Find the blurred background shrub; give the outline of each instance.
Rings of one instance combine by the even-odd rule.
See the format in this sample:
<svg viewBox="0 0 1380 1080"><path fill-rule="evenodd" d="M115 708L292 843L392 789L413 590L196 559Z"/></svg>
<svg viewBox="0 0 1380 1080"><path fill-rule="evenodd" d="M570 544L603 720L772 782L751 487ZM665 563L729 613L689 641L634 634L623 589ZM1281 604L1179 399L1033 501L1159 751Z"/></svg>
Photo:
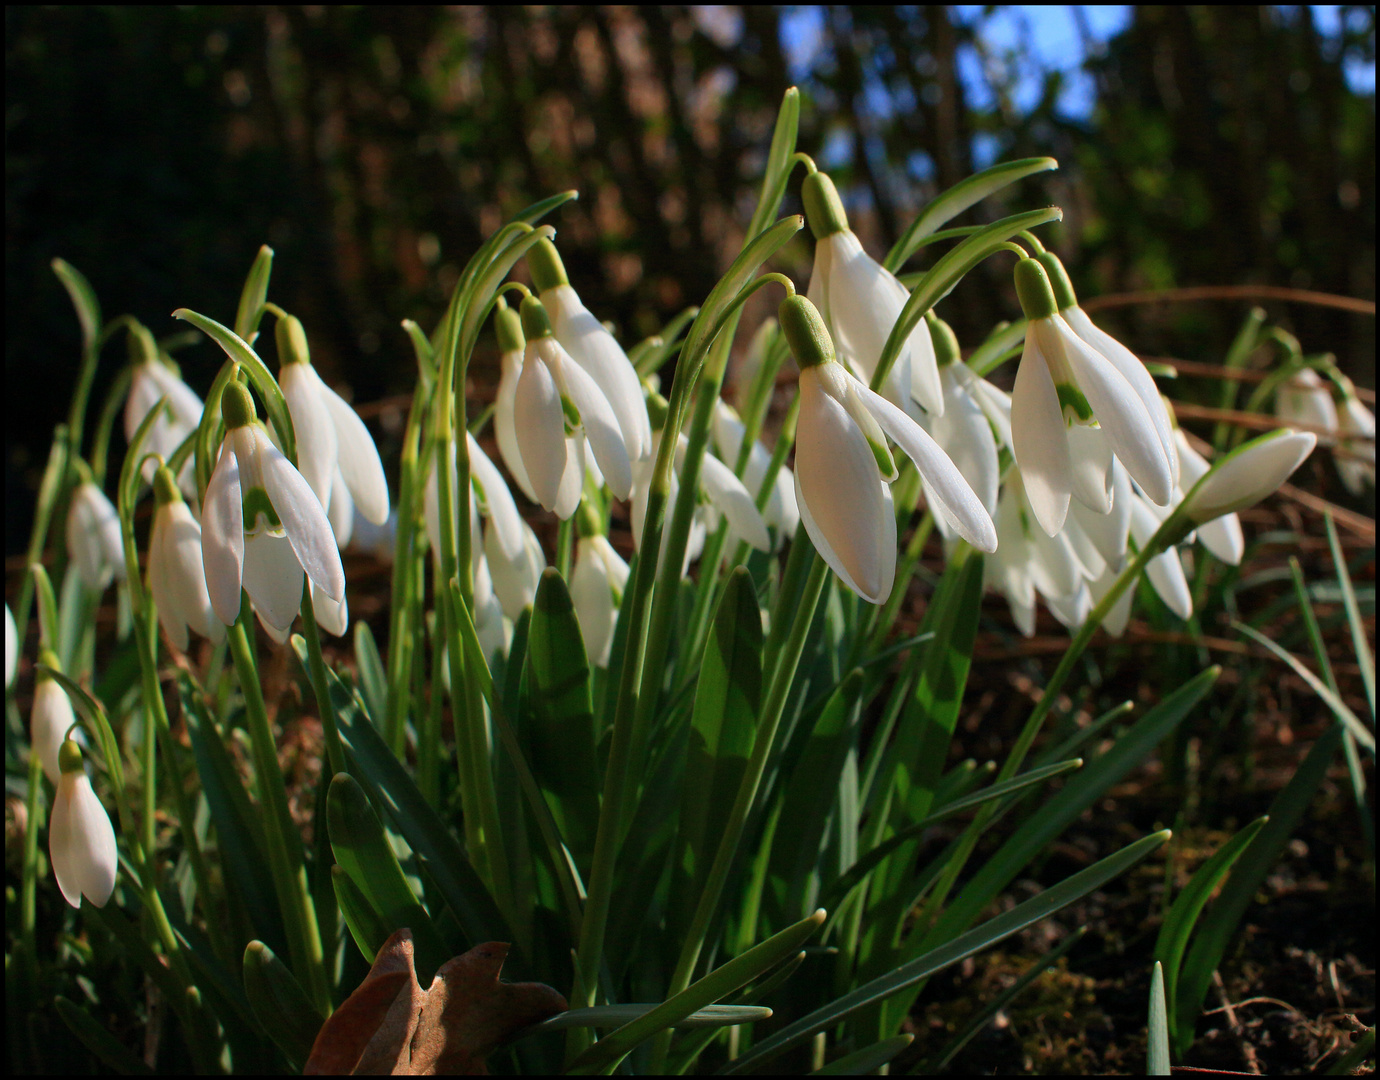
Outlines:
<svg viewBox="0 0 1380 1080"><path fill-rule="evenodd" d="M79 353L76 321L48 262L61 255L89 276L109 317L129 310L160 334L177 330L165 315L182 304L227 321L258 244L276 248L273 297L305 320L321 370L365 401L409 388L414 372L400 319L433 325L460 270L480 241L516 210L555 190L578 187L582 197L554 219L567 265L588 305L632 342L705 295L741 241L781 93L795 83L804 93L800 145L836 178L863 242L880 255L928 198L976 169L1006 158L1051 153L1063 167L1010 193L1011 205L1062 204L1065 225L1049 234L1084 294L1203 284L1273 284L1373 299L1375 288L1375 8L647 7L324 7L6 8L6 390L7 553L27 539L26 498L66 404ZM1247 303L1123 307L1107 313L1138 350L1219 359ZM1308 351L1332 350L1361 385L1374 386L1374 319L1333 310L1274 302L1271 317L1293 328ZM1015 311L1008 263L995 259L940 308L967 346ZM222 357L205 343L180 355L192 384L203 390ZM811 246L795 240L784 259L803 287ZM480 395L496 377L482 356L475 366ZM117 366L115 353L102 366L96 401ZM963 220L999 215L1002 207L985 203ZM798 177L784 209L798 209Z"/></svg>

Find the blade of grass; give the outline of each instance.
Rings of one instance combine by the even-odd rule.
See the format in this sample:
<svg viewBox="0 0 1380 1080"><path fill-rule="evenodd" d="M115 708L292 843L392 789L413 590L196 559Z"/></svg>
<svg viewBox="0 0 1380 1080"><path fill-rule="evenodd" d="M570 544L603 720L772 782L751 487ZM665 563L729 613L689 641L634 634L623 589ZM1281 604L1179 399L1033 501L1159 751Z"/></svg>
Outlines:
<svg viewBox="0 0 1380 1080"><path fill-rule="evenodd" d="M1376 719L1376 700L1374 654L1365 632L1355 591L1352 584L1344 552L1341 546L1331 512L1324 514L1329 543L1349 625L1354 650L1361 673L1372 718Z"/></svg>
<svg viewBox="0 0 1380 1080"><path fill-rule="evenodd" d="M1150 992L1148 1023L1147 1075L1171 1075L1169 1039L1164 986L1164 975L1161 963L1157 960L1154 964Z"/></svg>

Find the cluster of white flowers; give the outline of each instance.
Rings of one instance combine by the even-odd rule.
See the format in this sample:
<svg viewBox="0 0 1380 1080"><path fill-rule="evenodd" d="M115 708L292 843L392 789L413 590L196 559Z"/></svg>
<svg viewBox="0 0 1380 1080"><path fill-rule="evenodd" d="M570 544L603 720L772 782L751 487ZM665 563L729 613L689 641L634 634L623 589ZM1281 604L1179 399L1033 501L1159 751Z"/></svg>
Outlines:
<svg viewBox="0 0 1380 1080"><path fill-rule="evenodd" d="M1339 453L1333 456L1339 475L1350 494L1359 496L1376 484L1376 427L1374 413L1361 402L1351 380L1334 369L1329 372L1330 381L1326 381L1313 368L1302 368L1276 393L1276 415L1285 422L1315 428L1331 439Z"/></svg>

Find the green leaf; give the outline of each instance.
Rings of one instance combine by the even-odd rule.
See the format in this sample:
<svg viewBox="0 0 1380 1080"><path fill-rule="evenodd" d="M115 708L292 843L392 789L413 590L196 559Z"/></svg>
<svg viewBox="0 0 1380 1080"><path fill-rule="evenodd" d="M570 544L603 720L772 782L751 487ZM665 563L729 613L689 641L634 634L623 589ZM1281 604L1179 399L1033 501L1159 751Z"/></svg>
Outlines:
<svg viewBox="0 0 1380 1080"><path fill-rule="evenodd" d="M534 225L548 214L568 202L578 200L579 196L578 190L570 189L547 197L529 206L514 216L513 221L523 221L530 225Z"/></svg>
<svg viewBox="0 0 1380 1080"><path fill-rule="evenodd" d="M1367 639L1355 591L1352 584L1344 552L1341 547L1330 511L1326 511L1325 519L1329 543L1343 600L1356 658L1361 671L1362 679L1373 721L1376 715L1376 698L1374 652Z"/></svg>
<svg viewBox="0 0 1380 1080"><path fill-rule="evenodd" d="M382 918L342 866L334 864L331 868L331 881L340 914L365 960L372 965L380 949L392 933Z"/></svg>
<svg viewBox="0 0 1380 1080"><path fill-rule="evenodd" d="M1267 822L1250 842L1212 908L1203 919L1183 964L1176 992L1177 1009L1175 1053L1181 1057L1192 1042L1194 1025L1213 975L1263 879L1280 856L1290 836L1320 786L1343 737L1344 727L1335 725L1316 742L1283 790L1276 796L1269 809Z"/></svg>
<svg viewBox="0 0 1380 1080"><path fill-rule="evenodd" d="M178 682L181 705L196 762L198 775L216 832L221 861L228 886L237 890L243 898L255 935L286 954L287 940L269 870L266 848L259 817L220 735L220 730L206 708L201 695L184 674Z"/></svg>
<svg viewBox="0 0 1380 1080"><path fill-rule="evenodd" d="M660 1006L656 1003L646 1004L629 1003L568 1010L529 1028L523 1036L577 1027L620 1027L640 1018ZM773 1010L759 1006L729 1005L710 1005L683 1017L672 1026L678 1029L716 1028L747 1023L770 1018Z"/></svg>
<svg viewBox="0 0 1380 1080"><path fill-rule="evenodd" d="M1171 1075L1168 1028L1163 969L1160 961L1156 960L1153 969L1150 993L1148 1024L1148 1048L1147 1075Z"/></svg>
<svg viewBox="0 0 1380 1080"><path fill-rule="evenodd" d="M982 229L939 259L912 293L891 331L874 373L872 381L874 389L880 386L915 327L932 306L949 293L967 273L1017 233L1062 218L1062 212L1057 206L1006 217Z"/></svg>
<svg viewBox="0 0 1380 1080"><path fill-rule="evenodd" d="M695 982L651 1011L615 1031L594 1045L571 1064L566 1072L585 1075L612 1072L626 1055L642 1043L695 1012L731 994L796 952L818 929L825 917L825 912L821 910L775 935Z"/></svg>
<svg viewBox="0 0 1380 1080"><path fill-rule="evenodd" d="M1262 816L1237 833L1196 872L1188 885L1175 900L1164 919L1154 952L1157 964L1163 964L1166 989L1168 1027L1176 1036L1180 1018L1176 1003L1180 968L1190 935L1206 903L1238 858L1268 820L1268 816ZM1190 1026L1196 1017L1188 1017Z"/></svg>
<svg viewBox="0 0 1380 1080"><path fill-rule="evenodd" d="M64 260L56 258L49 264L67 291L75 309L82 331L84 350L90 351L95 345L103 326L100 305L94 290L84 275Z"/></svg>
<svg viewBox="0 0 1380 1080"><path fill-rule="evenodd" d="M1037 157L996 164L959 182L932 201L898 240L882 264L894 273L908 260L924 239L940 229L946 223L983 199L1026 176L1058 168L1057 160L1047 157Z"/></svg>
<svg viewBox="0 0 1380 1080"><path fill-rule="evenodd" d="M73 1034L103 1063L117 1073L125 1075L152 1075L153 1071L90 1015L88 1011L59 994L54 1000L56 1010Z"/></svg>
<svg viewBox="0 0 1380 1080"><path fill-rule="evenodd" d="M1331 689L1299 660L1265 635L1238 621L1232 622L1234 628L1250 637L1284 662L1310 686L1357 741L1374 755L1375 749L1375 735Z"/></svg>
<svg viewBox="0 0 1380 1080"><path fill-rule="evenodd" d="M840 1058L812 1072L808 1075L868 1075L880 1069L912 1044L914 1035L903 1034L886 1039Z"/></svg>
<svg viewBox="0 0 1380 1080"><path fill-rule="evenodd" d="M975 349L966 362L972 371L979 376L985 376L997 367L1011 351L1022 345L1026 334L1027 324L1026 319L1019 319L1014 322L1003 326L994 332L980 345Z"/></svg>
<svg viewBox="0 0 1380 1080"><path fill-rule="evenodd" d="M327 817L331 846L337 863L346 873L387 930L384 939L397 930L408 927L412 930L419 978L431 975L451 957L426 911L410 888L395 854L362 786L347 773L338 773L332 778L327 799Z"/></svg>
<svg viewBox="0 0 1380 1080"><path fill-rule="evenodd" d="M762 632L760 612L751 578L744 567L737 567L726 582L703 655L696 690L682 785L675 861L670 899L673 926L687 925L715 854L752 749L761 695Z"/></svg>
<svg viewBox="0 0 1380 1080"><path fill-rule="evenodd" d="M356 622L354 635L355 655L359 670L360 686L369 718L378 726L386 715L388 688L387 675L371 629L364 620Z"/></svg>
<svg viewBox="0 0 1380 1080"><path fill-rule="evenodd" d="M270 280L274 251L266 245L262 245L257 253L242 290L235 319L235 333L246 342L252 343L257 335L260 322L262 318Z"/></svg>
<svg viewBox="0 0 1380 1080"><path fill-rule="evenodd" d="M588 867L599 810L600 773L596 759L591 674L576 613L564 578L550 566L543 572L534 601L526 645L526 708L521 717L519 732L525 754L560 831L582 867Z"/></svg>
<svg viewBox="0 0 1380 1080"><path fill-rule="evenodd" d="M747 231L748 238L755 237L775 218L785 193L797 141L800 107L800 94L798 88L790 87L784 93L767 158L767 164L764 171L762 192Z"/></svg>
<svg viewBox="0 0 1380 1080"><path fill-rule="evenodd" d="M828 794L839 790L847 756L855 744L863 699L865 676L861 668L855 668L836 688L808 736L800 756L787 781L779 824L773 842L768 877L778 888L777 904L790 916L798 916L800 906L813 903L818 894L818 865L825 832L838 801Z"/></svg>
<svg viewBox="0 0 1380 1080"><path fill-rule="evenodd" d="M313 1006L301 986L286 965L262 942L252 941L246 948L243 959L243 976L246 995L253 1011L264 1031L283 1052L295 1069L300 1070L307 1060L324 1018Z"/></svg>
<svg viewBox="0 0 1380 1080"><path fill-rule="evenodd" d="M722 1071L732 1074L758 1070L763 1064L810 1040L812 1036L895 994L1041 920L1106 884L1161 846L1171 834L1166 830L1149 835L1008 911L839 998L778 1031Z"/></svg>

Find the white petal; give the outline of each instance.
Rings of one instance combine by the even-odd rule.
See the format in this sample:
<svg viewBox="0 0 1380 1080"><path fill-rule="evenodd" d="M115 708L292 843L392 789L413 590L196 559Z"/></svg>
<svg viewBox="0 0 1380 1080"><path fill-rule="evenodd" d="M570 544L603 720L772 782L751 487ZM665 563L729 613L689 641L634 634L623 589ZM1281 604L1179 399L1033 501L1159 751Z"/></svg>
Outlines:
<svg viewBox="0 0 1380 1080"><path fill-rule="evenodd" d="M591 663L599 667L607 667L617 614L609 579L603 560L589 549L589 538L581 537L577 544L576 561L571 575L570 588L571 599L580 625L585 651Z"/></svg>
<svg viewBox="0 0 1380 1080"><path fill-rule="evenodd" d="M518 442L514 411L518 384L522 368L522 352L515 350L503 354L501 358L502 372L496 394L495 409L493 420L495 436L501 457L514 481L527 498L533 502L538 502L523 462Z"/></svg>
<svg viewBox="0 0 1380 1080"><path fill-rule="evenodd" d="M329 505L340 450L336 429L322 393L324 385L308 363L288 363L280 370L279 382L291 416L296 441L298 469L323 506Z"/></svg>
<svg viewBox="0 0 1380 1080"><path fill-rule="evenodd" d="M997 548L997 537L990 515L958 469L933 439L917 424L883 397L868 389L861 388L864 401L881 427L914 462L925 481L927 493L933 495L944 507L961 536L980 551L991 552Z"/></svg>
<svg viewBox="0 0 1380 1080"><path fill-rule="evenodd" d="M750 546L762 551L770 551L770 538L764 521L747 489L729 467L709 453L705 453L701 464L701 485L717 507L723 511L735 535L747 541Z"/></svg>
<svg viewBox="0 0 1380 1080"><path fill-rule="evenodd" d="M1136 591L1128 586L1103 619L1102 626L1111 636L1119 638L1123 635L1128 624L1133 598ZM1099 603L1110 590L1120 573L1120 566L1109 565L1105 573L1097 579L1089 583L1089 588L1094 604Z"/></svg>
<svg viewBox="0 0 1380 1080"><path fill-rule="evenodd" d="M349 624L348 603L343 599L338 602L333 600L314 584L310 584L310 592L314 615L320 628L337 637L341 637L346 634Z"/></svg>
<svg viewBox="0 0 1380 1080"><path fill-rule="evenodd" d="M503 477L473 437L467 434L467 442L471 475L483 489L491 530L496 530L501 547L509 560L515 560L522 555L524 542L524 523Z"/></svg>
<svg viewBox="0 0 1380 1080"><path fill-rule="evenodd" d="M36 681L31 716L30 740L33 752L37 753L50 781L57 785L61 776L59 765L59 749L76 720L73 708L67 694L55 680L44 677Z"/></svg>
<svg viewBox="0 0 1380 1080"><path fill-rule="evenodd" d="M66 537L69 556L73 559L86 587L95 591L105 590L113 578L124 579L125 569L119 517L113 504L95 484L88 480L78 485L71 498L66 523Z"/></svg>
<svg viewBox="0 0 1380 1080"><path fill-rule="evenodd" d="M205 494L202 519L202 553L205 580L214 613L224 625L232 625L239 614L245 550L240 472L237 457L227 440L222 449Z"/></svg>
<svg viewBox="0 0 1380 1080"><path fill-rule="evenodd" d="M815 253L811 275L807 290L807 297L816 308L828 326L831 321L831 313L829 301L829 284L833 260L833 246L829 238L816 241Z"/></svg>
<svg viewBox="0 0 1380 1080"><path fill-rule="evenodd" d="M1305 368L1296 373L1276 394L1276 416L1290 423L1296 422L1320 427L1325 431L1336 431L1339 426L1339 417L1331 396L1317 372Z"/></svg>
<svg viewBox="0 0 1380 1080"><path fill-rule="evenodd" d="M1318 440L1314 434L1282 429L1251 441L1217 462L1212 470L1185 498L1184 509L1195 522L1202 523L1255 504L1276 490L1311 453Z"/></svg>
<svg viewBox="0 0 1380 1080"><path fill-rule="evenodd" d="M1071 465L1065 425L1053 377L1043 351L1043 343L1037 330L1044 320L1033 320L1028 329L1012 396L1011 426L1013 454L1020 468L1030 506L1041 528L1050 536L1061 531L1067 515L1072 490L1070 473Z"/></svg>
<svg viewBox="0 0 1380 1080"><path fill-rule="evenodd" d="M1216 557L1229 565L1239 565L1246 549L1243 531L1238 516L1232 513L1214 519L1203 524L1197 531L1197 539Z"/></svg>
<svg viewBox="0 0 1380 1080"><path fill-rule="evenodd" d="M283 633L290 627L300 608L303 589L303 570L288 538L259 533L246 540L244 563L244 587L264 623Z"/></svg>
<svg viewBox="0 0 1380 1080"><path fill-rule="evenodd" d="M16 671L19 646L17 628L12 614L6 602L5 607L5 677L6 687L12 685Z"/></svg>
<svg viewBox="0 0 1380 1080"><path fill-rule="evenodd" d="M575 513L583 494L584 481L587 469L592 475L598 472L588 452L584 436L579 434L565 439L565 465L561 475L552 512L562 520L566 520ZM602 487L602 477L594 481L597 487Z"/></svg>
<svg viewBox="0 0 1380 1080"><path fill-rule="evenodd" d="M652 433L641 385L635 370L621 346L582 303L571 286L563 285L545 291L541 298L551 315L555 337L580 367L590 376L610 405L623 439L626 453L631 461L650 455Z"/></svg>
<svg viewBox="0 0 1380 1080"><path fill-rule="evenodd" d="M931 334L926 320L921 318L912 332L908 341L911 395L933 416L942 416L948 405L942 386ZM901 283L892 278L902 295L902 305L909 299L909 294Z"/></svg>
<svg viewBox="0 0 1380 1080"><path fill-rule="evenodd" d="M802 397L797 429L795 475L798 502L803 523L818 553L851 590L872 604L880 604L888 597L895 570L895 519L887 510L888 496L866 439L840 403L821 390L815 366L802 371L800 389Z"/></svg>
<svg viewBox="0 0 1380 1080"><path fill-rule="evenodd" d="M1028 567L1028 572L1035 588L1048 600L1069 597L1079 589L1085 577L1084 567L1078 559L1065 531L1051 538L1040 529L1032 529L1030 535L1032 555Z"/></svg>
<svg viewBox="0 0 1380 1080"><path fill-rule="evenodd" d="M492 580L493 588L505 615L514 620L520 616L523 609L533 602L546 561L539 542L529 526L524 522L522 527L524 535L523 549L517 560L508 560L492 526L486 531L484 549Z"/></svg>
<svg viewBox="0 0 1380 1080"><path fill-rule="evenodd" d="M313 368L312 374L320 388L320 395L335 429L338 445L338 462L340 473L365 518L376 524L386 522L389 512L389 493L380 457L375 443L366 426L352 407L321 379Z"/></svg>
<svg viewBox="0 0 1380 1080"><path fill-rule="evenodd" d="M1077 500L1071 504L1070 515L1095 546L1105 562L1119 565L1126 553L1131 510L1132 486L1129 475L1119 461L1113 459L1111 472L1112 494L1110 511L1105 514L1096 513Z"/></svg>
<svg viewBox="0 0 1380 1080"><path fill-rule="evenodd" d="M1056 340L1079 388L1085 396L1099 424L1105 430L1113 451L1151 500L1159 505L1165 505L1172 495L1173 485L1169 454L1160 438L1156 422L1133 386L1110 361L1084 343L1056 314L1048 320L1037 320L1036 324L1051 322L1054 332L1040 336L1042 347L1051 347ZM1156 393L1156 413L1164 411Z"/></svg>
<svg viewBox="0 0 1380 1080"><path fill-rule="evenodd" d="M145 366L147 375L157 387L160 394L167 397L178 427L184 428L187 432L199 426L204 408L204 404L197 394L191 390L184 381L161 363L152 363Z"/></svg>
<svg viewBox="0 0 1380 1080"><path fill-rule="evenodd" d="M266 491L281 522L303 571L334 600L341 600L344 596L345 582L343 568L330 524L320 502L296 468L260 432L257 449Z"/></svg>
<svg viewBox="0 0 1380 1080"><path fill-rule="evenodd" d="M1070 462L1070 476L1073 498L1099 515L1110 512L1112 505L1112 466L1114 458L1110 442L1103 429L1076 425L1066 431Z"/></svg>
<svg viewBox="0 0 1380 1080"><path fill-rule="evenodd" d="M941 371L941 382L944 389L945 409L943 414L929 418L930 433L961 473L990 515L995 513L1000 479L998 451L991 427L980 407L955 376L954 370L963 366L955 363Z"/></svg>
<svg viewBox="0 0 1380 1080"><path fill-rule="evenodd" d="M631 459L620 428L620 421L598 384L580 365L571 361L552 338L545 338L538 341L538 348L551 357L549 361L558 385L580 413L581 422L588 444L611 491L621 502L629 497L632 487Z"/></svg>
<svg viewBox="0 0 1380 1080"><path fill-rule="evenodd" d="M1071 513L1061 534L1068 542L1073 553L1083 568L1085 577L1091 580L1101 576L1107 564L1106 559L1092 538L1082 526L1081 520L1071 507Z"/></svg>
<svg viewBox="0 0 1380 1080"><path fill-rule="evenodd" d="M1164 400L1144 364L1124 345L1095 325L1080 306L1075 305L1060 314L1080 338L1107 359L1130 384L1142 402L1155 428L1158 439L1171 466L1171 486L1179 482L1176 448L1174 444L1173 428Z"/></svg>
<svg viewBox="0 0 1380 1080"><path fill-rule="evenodd" d="M353 536L355 519L355 504L341 471L337 468L332 484L330 502L326 509L328 518L337 547L342 550L348 546Z"/></svg>
<svg viewBox="0 0 1380 1080"><path fill-rule="evenodd" d="M1082 583L1076 592L1068 596L1053 598L1046 597L1046 601L1051 611L1064 627L1070 630L1075 630L1085 622L1093 604L1087 585Z"/></svg>
<svg viewBox="0 0 1380 1080"><path fill-rule="evenodd" d="M54 873L65 899L74 907L80 907L82 894L98 907L103 907L113 893L118 859L116 840L109 817L92 789L84 771L63 774L59 782L50 823L50 854Z"/></svg>
<svg viewBox="0 0 1380 1080"><path fill-rule="evenodd" d="M515 393L514 404L514 424L522 463L537 501L549 511L555 508L567 462L567 442L564 430L564 416L560 400L560 392L553 374L538 352L536 341L527 344L525 360Z"/></svg>
<svg viewBox="0 0 1380 1080"><path fill-rule="evenodd" d="M1155 590L1168 607L1181 618L1188 619L1193 611L1191 593L1177 548L1172 547L1151 559L1146 567L1146 574ZM1145 548L1160 525L1159 518L1141 498L1133 498L1131 518L1131 534L1138 548Z"/></svg>

